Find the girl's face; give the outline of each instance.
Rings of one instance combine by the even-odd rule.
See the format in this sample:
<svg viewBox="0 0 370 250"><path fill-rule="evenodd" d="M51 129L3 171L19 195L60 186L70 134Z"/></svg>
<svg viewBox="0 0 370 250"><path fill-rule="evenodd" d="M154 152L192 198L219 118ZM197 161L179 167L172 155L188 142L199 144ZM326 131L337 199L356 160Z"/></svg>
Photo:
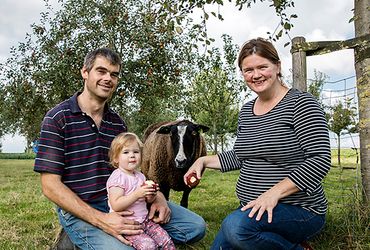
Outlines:
<svg viewBox="0 0 370 250"><path fill-rule="evenodd" d="M280 64L275 64L267 59L256 54L253 54L243 59L241 66L244 79L246 82L248 87L254 92L258 95L265 93L280 84L278 76L281 69Z"/></svg>
<svg viewBox="0 0 370 250"><path fill-rule="evenodd" d="M139 146L137 142L132 142L132 143L128 145L123 147L121 152L118 158L118 168L125 172L131 173L135 172L133 171L138 168L141 162L141 151Z"/></svg>

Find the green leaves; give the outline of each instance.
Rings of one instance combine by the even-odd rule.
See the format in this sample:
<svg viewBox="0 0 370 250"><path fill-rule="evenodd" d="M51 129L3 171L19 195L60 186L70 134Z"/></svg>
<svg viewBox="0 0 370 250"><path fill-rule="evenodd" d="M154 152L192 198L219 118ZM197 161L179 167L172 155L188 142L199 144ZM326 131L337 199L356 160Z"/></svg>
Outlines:
<svg viewBox="0 0 370 250"><path fill-rule="evenodd" d="M210 127L210 131L206 134L207 140L213 144L214 153L219 145L223 147L226 136L235 134L237 126L237 119L242 101L244 100L246 94L246 86L236 73L237 71L234 63L238 49L236 45L232 44L231 36L223 35L224 45L223 54L217 49L212 49L210 53L199 57L197 60L197 66L195 70L197 73L195 77L188 86L187 93L186 107L185 111L187 115L197 122L204 124Z"/></svg>
<svg viewBox="0 0 370 250"><path fill-rule="evenodd" d="M120 95L116 95L111 104L129 123L130 131L133 127L139 135L147 125L160 119L177 119L179 110L179 101L182 96L183 83L181 79L192 52L191 48L195 43L189 35L189 29L184 29L183 25L188 23L187 17L178 11L176 5L168 5L164 7L156 2L127 0L123 4L122 0L102 1L74 1L70 0L61 2L57 11L50 8L47 12L42 14L40 24L33 24L33 34L28 36L26 42L13 49L11 57L3 67L1 71L1 96L4 96L0 116L4 122L0 124L7 132L16 131L24 135L30 143L38 136L41 122L45 112L83 87L80 71L86 53L98 47L107 46L118 52L122 58L122 73L117 93L124 93ZM4 107L14 111L9 113ZM54 13L53 17L48 13Z"/></svg>
<svg viewBox="0 0 370 250"><path fill-rule="evenodd" d="M139 134L149 124L165 118L176 118L183 113L180 102L184 97L185 83L194 76L194 61L197 56L199 41L203 42L205 49L211 57L216 52L210 47L215 39L208 37L205 21L212 17L223 20L221 13L214 12L208 13L203 7L209 4L223 5L224 0L201 0L181 1L167 0L141 1L132 0L92 1L59 1L60 5L56 11L45 1L48 10L40 15L40 23L32 25L33 33L27 36L25 42L12 49L12 56L1 69L1 96L4 96L3 106L15 110L11 113L5 108L0 109L1 124L0 129L20 132L31 143L38 135L39 125L46 111L82 88L80 70L85 54L95 48L105 46L112 48L122 56L123 64L120 85L116 91L121 94L115 96L111 103L129 123L129 127ZM273 3L276 10L282 21L282 29L276 35L272 34L273 39L277 39L294 26L289 21L297 15L286 16L284 9L294 6L293 1L281 0ZM225 54L227 63L221 68L215 61L212 69L220 69L228 73L232 67L230 62L235 59L237 53ZM196 8L203 8L203 21L195 24L188 16ZM243 0L234 2L239 7L250 7L256 0L251 1ZM152 115L154 110L158 110L160 115ZM205 60L204 64L210 63Z"/></svg>
<svg viewBox="0 0 370 250"><path fill-rule="evenodd" d="M334 105L330 108L329 115L330 113L329 125L329 129L339 136L341 135L342 131L347 130L349 130L356 125L355 119L356 115L356 108L351 105L351 99L347 99L343 104L343 102L339 102Z"/></svg>

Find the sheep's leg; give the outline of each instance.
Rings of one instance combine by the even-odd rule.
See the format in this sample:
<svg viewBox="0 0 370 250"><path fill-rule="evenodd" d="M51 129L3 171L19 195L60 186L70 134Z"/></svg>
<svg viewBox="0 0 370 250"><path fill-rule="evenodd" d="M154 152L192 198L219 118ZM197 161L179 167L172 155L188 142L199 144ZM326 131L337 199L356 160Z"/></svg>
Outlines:
<svg viewBox="0 0 370 250"><path fill-rule="evenodd" d="M188 190L188 188L184 190L183 193L182 198L180 204L182 206L186 208L188 207L188 201L189 195L191 191L190 187Z"/></svg>
<svg viewBox="0 0 370 250"><path fill-rule="evenodd" d="M166 200L170 200L169 199L170 188L168 184L165 184L161 183L160 186L160 190L163 194L166 199Z"/></svg>

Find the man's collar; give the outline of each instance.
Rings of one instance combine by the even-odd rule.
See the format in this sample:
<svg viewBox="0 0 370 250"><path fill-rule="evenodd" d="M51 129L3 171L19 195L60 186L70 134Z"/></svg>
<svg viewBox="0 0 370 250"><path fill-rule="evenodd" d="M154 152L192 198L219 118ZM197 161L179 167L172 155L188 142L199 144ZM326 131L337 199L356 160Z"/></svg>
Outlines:
<svg viewBox="0 0 370 250"><path fill-rule="evenodd" d="M72 113L82 113L82 111L78 104L77 97L83 92L77 92L71 97L70 97L69 101ZM106 102L104 109L104 114L108 112L112 112L107 103Z"/></svg>
<svg viewBox="0 0 370 250"><path fill-rule="evenodd" d="M77 97L83 92L77 92L71 97L70 97L69 101L71 109L71 112L74 113L82 113L82 112L78 104Z"/></svg>

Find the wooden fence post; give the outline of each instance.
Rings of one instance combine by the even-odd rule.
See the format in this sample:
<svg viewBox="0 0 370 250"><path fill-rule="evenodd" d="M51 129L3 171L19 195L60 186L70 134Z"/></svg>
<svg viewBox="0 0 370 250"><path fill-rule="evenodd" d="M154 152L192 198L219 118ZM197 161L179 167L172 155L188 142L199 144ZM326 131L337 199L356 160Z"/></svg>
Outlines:
<svg viewBox="0 0 370 250"><path fill-rule="evenodd" d="M303 50L299 50L292 52L292 57L293 79L293 88L296 88L303 91L307 91L307 79L306 58L306 52ZM292 39L292 43L293 47L299 47L299 44L306 42L304 37L296 37Z"/></svg>

